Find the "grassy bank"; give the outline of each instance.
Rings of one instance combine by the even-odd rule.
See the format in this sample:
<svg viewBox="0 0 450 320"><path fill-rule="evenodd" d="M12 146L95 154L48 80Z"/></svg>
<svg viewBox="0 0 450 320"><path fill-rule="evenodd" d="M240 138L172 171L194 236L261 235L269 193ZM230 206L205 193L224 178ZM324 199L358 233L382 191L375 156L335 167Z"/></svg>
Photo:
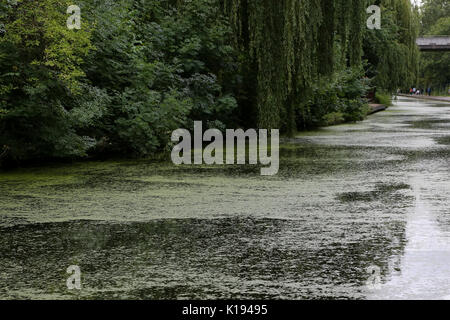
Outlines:
<svg viewBox="0 0 450 320"><path fill-rule="evenodd" d="M382 92L377 92L375 96L375 102L386 106L392 106L392 96L390 93Z"/></svg>

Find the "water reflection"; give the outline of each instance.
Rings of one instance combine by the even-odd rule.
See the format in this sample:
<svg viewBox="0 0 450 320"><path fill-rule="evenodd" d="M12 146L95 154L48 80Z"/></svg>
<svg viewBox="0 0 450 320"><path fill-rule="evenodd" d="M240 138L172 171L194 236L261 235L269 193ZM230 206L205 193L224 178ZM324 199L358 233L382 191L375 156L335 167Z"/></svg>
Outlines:
<svg viewBox="0 0 450 320"><path fill-rule="evenodd" d="M374 294L371 298L405 299L450 299L450 278L449 274L450 270L450 233L446 230L441 228L440 224L436 219L437 217L432 204L426 200L426 191L421 188L430 185L425 177L415 177L413 180L414 184L415 204L414 210L411 210L407 217L408 221L406 231L406 236L408 240L404 253L401 257L397 257L399 264L390 280L382 286L380 290ZM445 192L449 189L447 184L447 188L440 191Z"/></svg>

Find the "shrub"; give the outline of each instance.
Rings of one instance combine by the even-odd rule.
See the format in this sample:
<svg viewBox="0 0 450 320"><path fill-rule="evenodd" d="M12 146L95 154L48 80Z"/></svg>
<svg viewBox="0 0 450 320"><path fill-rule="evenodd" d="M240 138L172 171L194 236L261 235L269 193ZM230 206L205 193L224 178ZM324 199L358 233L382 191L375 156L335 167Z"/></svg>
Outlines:
<svg viewBox="0 0 450 320"><path fill-rule="evenodd" d="M368 88L367 82L362 76L362 71L359 69L348 69L335 73L331 78L325 77L317 81L311 92L307 101L299 106L299 112L297 112L297 128L302 128L315 127L336 124L344 122L351 122L363 120L367 113L368 108L367 101L363 98ZM304 110L309 117L304 119L301 115L305 114Z"/></svg>
<svg viewBox="0 0 450 320"><path fill-rule="evenodd" d="M392 104L392 98L391 94L384 92L377 92L375 96L375 102L386 106L391 106Z"/></svg>

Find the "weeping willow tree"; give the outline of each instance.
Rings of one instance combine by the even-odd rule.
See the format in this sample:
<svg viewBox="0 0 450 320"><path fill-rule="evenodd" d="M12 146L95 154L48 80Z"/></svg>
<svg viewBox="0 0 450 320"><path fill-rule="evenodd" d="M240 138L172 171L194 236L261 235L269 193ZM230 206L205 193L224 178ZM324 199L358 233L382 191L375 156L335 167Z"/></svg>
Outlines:
<svg viewBox="0 0 450 320"><path fill-rule="evenodd" d="M311 93L311 88L320 76L331 76L337 68L361 65L363 30L366 4L366 0L311 0L307 1L291 0L223 0L222 4L226 13L230 18L235 34L235 44L244 55L243 61L245 82L253 84L244 93L252 95L245 105L248 113L256 113L257 117L253 119L257 126L267 128L285 128L288 133L296 129L294 111L302 106ZM306 108L300 112L309 113Z"/></svg>
<svg viewBox="0 0 450 320"><path fill-rule="evenodd" d="M419 59L419 52L415 42L419 31L419 19L417 8L413 7L409 0L381 0L376 3L381 6L382 12L382 26L381 30L367 30L365 35L364 48L365 58L369 61L368 76L374 78L373 83L379 88L391 92L393 92L400 88L408 88L414 85L418 75Z"/></svg>

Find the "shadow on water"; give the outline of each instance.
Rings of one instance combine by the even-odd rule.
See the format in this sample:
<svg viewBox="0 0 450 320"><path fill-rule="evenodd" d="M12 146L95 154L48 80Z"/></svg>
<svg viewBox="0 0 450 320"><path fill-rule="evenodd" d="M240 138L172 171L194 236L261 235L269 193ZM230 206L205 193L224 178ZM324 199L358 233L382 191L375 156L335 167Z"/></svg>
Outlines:
<svg viewBox="0 0 450 320"><path fill-rule="evenodd" d="M371 201L379 199L383 199L387 196L399 190L403 190L411 188L406 184L396 184L390 185L378 184L375 189L376 190L364 192L349 192L343 193L338 195L338 199L343 202L364 201ZM400 194L393 200L398 200L405 197L404 195Z"/></svg>
<svg viewBox="0 0 450 320"><path fill-rule="evenodd" d="M367 278L366 268L369 261L386 265L388 256L399 250L401 246L393 247L389 238L368 239L344 245L338 241L323 245L305 246L305 237L312 226L305 226L304 221L268 219L237 218L233 219L181 219L159 220L143 223L107 223L95 221L83 221L26 225L2 228L0 249L3 254L0 265L3 274L0 292L0 298L22 298L32 296L70 298L131 298L136 299L187 298L363 298L358 289ZM80 294L72 294L67 290L65 269L72 264L81 265L83 289Z"/></svg>

